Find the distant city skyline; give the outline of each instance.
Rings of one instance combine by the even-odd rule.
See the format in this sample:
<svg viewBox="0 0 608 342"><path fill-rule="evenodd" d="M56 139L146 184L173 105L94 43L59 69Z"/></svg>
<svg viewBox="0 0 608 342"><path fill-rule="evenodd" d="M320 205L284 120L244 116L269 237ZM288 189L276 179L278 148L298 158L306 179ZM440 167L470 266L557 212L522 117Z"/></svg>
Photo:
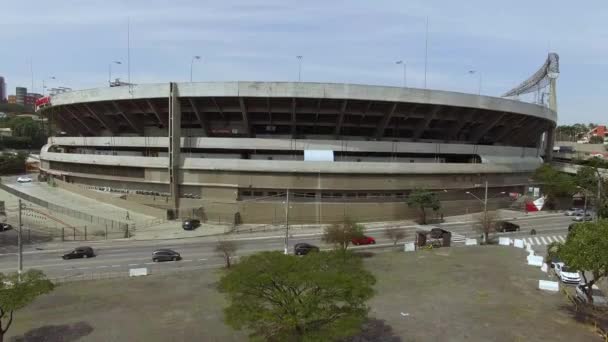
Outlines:
<svg viewBox="0 0 608 342"><path fill-rule="evenodd" d="M303 82L359 83L399 86L403 84L403 66L394 64L399 60L407 64L407 86L423 89L425 77L429 88L471 93L498 96L525 79L540 67L550 50L561 55L561 74L558 83L559 123L590 122L603 123L604 75L608 73L608 28L603 22L608 3L592 1L583 7L573 3L555 4L548 13L546 4L515 0L497 10L495 4L477 0L463 4L446 1L425 1L327 2L312 0L303 4L276 0L262 1L208 2L185 0L168 3L157 0L67 2L60 0L51 3L34 0L25 4L14 2L3 4L4 19L0 26L8 34L3 37L4 45L13 47L3 52L0 64L0 75L5 77L9 94L18 86L27 87L30 92L43 93L43 80L48 88L63 86L79 89L107 86L109 75L127 82L129 68L132 83L189 81L191 73L193 81L297 81L300 74ZM428 70L425 76L426 18L429 22L428 37ZM127 21L130 21L130 53L127 53Z"/></svg>

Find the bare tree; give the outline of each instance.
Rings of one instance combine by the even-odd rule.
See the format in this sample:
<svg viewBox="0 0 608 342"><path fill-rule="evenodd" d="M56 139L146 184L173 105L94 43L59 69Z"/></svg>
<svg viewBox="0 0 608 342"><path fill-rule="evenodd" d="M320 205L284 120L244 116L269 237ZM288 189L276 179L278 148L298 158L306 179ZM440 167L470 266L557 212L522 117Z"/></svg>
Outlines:
<svg viewBox="0 0 608 342"><path fill-rule="evenodd" d="M474 218L475 222L473 226L475 230L483 235L483 243L489 243L489 234L496 232L496 222L498 219L498 214L494 211L488 211L477 214Z"/></svg>
<svg viewBox="0 0 608 342"><path fill-rule="evenodd" d="M219 240L215 248L215 252L217 253L224 258L226 264L226 268L230 268L231 266L231 259L234 255L237 249L237 245L234 241L226 240Z"/></svg>
<svg viewBox="0 0 608 342"><path fill-rule="evenodd" d="M384 231L384 236L390 240L393 241L394 245L396 245L398 241L402 240L407 236L407 232L405 230L396 228L391 228L393 229L388 229Z"/></svg>
<svg viewBox="0 0 608 342"><path fill-rule="evenodd" d="M346 250L351 242L353 238L358 238L363 236L363 226L347 218L345 218L343 222L334 224L326 228L323 235L322 240L327 243L333 244L339 246L342 250Z"/></svg>

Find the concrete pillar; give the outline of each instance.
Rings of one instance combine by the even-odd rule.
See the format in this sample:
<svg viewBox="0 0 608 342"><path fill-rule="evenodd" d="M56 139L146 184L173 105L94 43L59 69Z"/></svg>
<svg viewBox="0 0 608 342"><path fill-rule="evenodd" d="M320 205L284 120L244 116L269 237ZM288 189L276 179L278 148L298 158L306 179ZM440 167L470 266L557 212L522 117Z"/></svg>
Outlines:
<svg viewBox="0 0 608 342"><path fill-rule="evenodd" d="M170 198L172 207L177 210L179 209L179 181L179 172L181 161L180 150L181 152L181 106L179 100L179 93L177 83L170 83L169 106L169 111L168 115L169 123L169 128L168 132L169 140L168 152L169 158L169 186Z"/></svg>
<svg viewBox="0 0 608 342"><path fill-rule="evenodd" d="M546 136L545 153L545 157L543 161L548 162L552 160L553 147L555 142L555 126L553 123L547 131Z"/></svg>

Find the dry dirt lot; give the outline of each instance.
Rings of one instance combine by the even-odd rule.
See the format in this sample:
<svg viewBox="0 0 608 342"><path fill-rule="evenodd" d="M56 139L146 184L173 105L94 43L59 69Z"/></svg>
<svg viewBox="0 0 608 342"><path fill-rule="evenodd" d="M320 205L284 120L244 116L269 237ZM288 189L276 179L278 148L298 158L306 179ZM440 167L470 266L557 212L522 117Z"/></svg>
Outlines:
<svg viewBox="0 0 608 342"><path fill-rule="evenodd" d="M562 294L550 294L536 290L537 280L545 275L537 268L525 265L524 252L513 248L493 246L487 247L443 249L413 253L379 253L366 259L366 265L377 275L376 295L370 302L370 315L374 323L365 338L353 339L356 341L600 341L588 327L574 321L564 306L568 303ZM221 317L224 300L215 288L219 270L204 270L199 272L131 279L121 279L63 284L51 294L41 297L29 307L19 312L9 334L16 341L241 341L246 340L246 333L233 331L222 323Z"/></svg>

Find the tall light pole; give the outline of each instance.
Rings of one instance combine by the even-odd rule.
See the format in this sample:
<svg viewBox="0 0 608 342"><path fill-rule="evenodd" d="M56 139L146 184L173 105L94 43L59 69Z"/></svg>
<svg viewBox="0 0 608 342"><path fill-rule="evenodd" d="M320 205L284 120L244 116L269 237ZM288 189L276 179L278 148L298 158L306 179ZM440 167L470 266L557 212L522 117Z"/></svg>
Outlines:
<svg viewBox="0 0 608 342"><path fill-rule="evenodd" d="M470 70L469 69L468 74L473 75L476 73L477 73L479 77L478 80L478 94L481 95L482 87L482 73L476 70Z"/></svg>
<svg viewBox="0 0 608 342"><path fill-rule="evenodd" d="M193 56L191 60L190 71L190 82L194 81L193 80L193 65L195 60L200 60L201 58L200 56L196 55L197 56Z"/></svg>
<svg viewBox="0 0 608 342"><path fill-rule="evenodd" d="M288 247L289 241L288 243L289 237L289 206L290 206L289 202L290 192L288 188L286 191L285 213L285 221L286 227L284 243L284 254L287 255L288 253Z"/></svg>
<svg viewBox="0 0 608 342"><path fill-rule="evenodd" d="M109 67L108 68L109 74L108 78L109 86L113 85L112 84L112 65L115 64L119 65L123 64L119 61L113 61L109 63Z"/></svg>
<svg viewBox="0 0 608 342"><path fill-rule="evenodd" d="M424 87L426 90L427 86L427 76L428 56L428 43L429 23L429 19L427 15L426 19L426 23L425 42L425 58L424 77Z"/></svg>
<svg viewBox="0 0 608 342"><path fill-rule="evenodd" d="M302 62L303 56L299 55L295 57L298 59L298 82L301 82L301 72Z"/></svg>
<svg viewBox="0 0 608 342"><path fill-rule="evenodd" d="M403 67L403 86L404 88L407 87L407 63L402 60L398 60L400 61L396 61L397 66L398 65L402 65Z"/></svg>
<svg viewBox="0 0 608 342"><path fill-rule="evenodd" d="M46 79L42 79L42 94L44 97L45 93L46 85L46 81L47 79L50 80L54 80L57 78L53 76L50 76Z"/></svg>

